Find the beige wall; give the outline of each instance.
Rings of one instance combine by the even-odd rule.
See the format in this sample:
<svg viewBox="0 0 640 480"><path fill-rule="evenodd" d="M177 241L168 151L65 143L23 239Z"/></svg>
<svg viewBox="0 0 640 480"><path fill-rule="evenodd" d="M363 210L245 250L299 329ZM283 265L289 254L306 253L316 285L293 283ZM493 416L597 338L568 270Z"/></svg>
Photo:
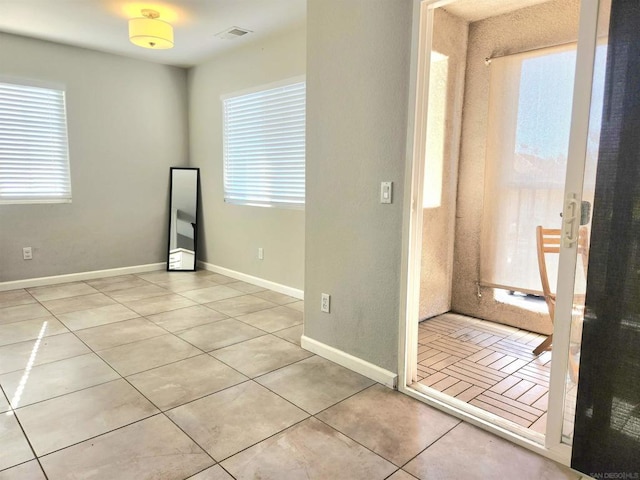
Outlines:
<svg viewBox="0 0 640 480"><path fill-rule="evenodd" d="M469 27L467 66L459 177L452 310L457 312L550 334L552 326L547 314L528 312L518 308L495 302L492 289L482 289L482 297L477 297L477 286L479 266L481 221L482 217L484 188L483 182L486 140L488 99L490 70L485 64L484 59L491 56L521 52L530 49L560 44L576 40L579 13L578 0L557 0L473 23Z"/></svg>
<svg viewBox="0 0 640 480"><path fill-rule="evenodd" d="M397 371L398 332L406 133L413 5L411 0L308 0L307 118L307 185L305 283L305 335L313 339L392 371ZM394 181L394 203L379 204L380 181ZM332 310L330 314L319 312L321 292L332 294Z"/></svg>
<svg viewBox="0 0 640 480"><path fill-rule="evenodd" d="M199 258L209 263L299 289L304 289L304 210L256 207L225 204L223 196L223 162L222 107L220 96L306 74L306 28L300 27L259 43L250 45L213 58L189 71L189 113L191 166L201 168L203 218L199 241ZM264 260L258 260L257 253L259 247L264 248Z"/></svg>
<svg viewBox="0 0 640 480"><path fill-rule="evenodd" d="M427 122L427 148L425 170L425 184L429 186L436 182L434 192L424 192L428 200L434 199L428 208L423 209L423 236L421 266L420 305L419 316L420 320L450 311L451 305L456 201L462 112L467 44L468 22L437 8L434 19L433 50L446 58L438 56L439 60L432 64L429 97L429 116Z"/></svg>
<svg viewBox="0 0 640 480"><path fill-rule="evenodd" d="M0 282L160 262L167 261L169 167L188 163L186 80L185 70L94 51L0 33L0 74L66 85L66 93L71 181L73 199L71 204L0 205ZM26 246L33 247L33 260L23 261L22 250Z"/></svg>

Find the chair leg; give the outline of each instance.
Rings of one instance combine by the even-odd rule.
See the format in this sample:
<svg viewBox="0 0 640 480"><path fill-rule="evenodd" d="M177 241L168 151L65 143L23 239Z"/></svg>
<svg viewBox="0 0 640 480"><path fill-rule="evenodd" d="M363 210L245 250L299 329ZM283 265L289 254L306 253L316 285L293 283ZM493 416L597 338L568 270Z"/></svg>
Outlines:
<svg viewBox="0 0 640 480"><path fill-rule="evenodd" d="M537 356L541 354L542 352L550 349L552 342L552 335L550 335L533 350L533 354Z"/></svg>

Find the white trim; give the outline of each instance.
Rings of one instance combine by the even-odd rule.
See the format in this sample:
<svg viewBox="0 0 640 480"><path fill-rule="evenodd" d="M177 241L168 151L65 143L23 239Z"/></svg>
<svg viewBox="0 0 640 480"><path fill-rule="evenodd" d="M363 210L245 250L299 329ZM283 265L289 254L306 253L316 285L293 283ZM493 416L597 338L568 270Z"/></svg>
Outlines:
<svg viewBox="0 0 640 480"><path fill-rule="evenodd" d="M581 0L580 5L580 23L578 37L570 136L564 192L565 199L572 194L579 206L582 199L591 107L592 89L597 40L597 34L599 14L599 0ZM552 351L547 418L546 443L547 448L558 448L565 445L562 441L562 430L564 417L565 391L573 310L577 256L577 244L567 247L563 241L560 248L556 296ZM569 216L566 211L563 215L562 227L563 239L566 235Z"/></svg>
<svg viewBox="0 0 640 480"><path fill-rule="evenodd" d="M498 424L503 422L508 423L502 419L469 404L463 404L460 409L453 405L452 398L442 393L426 387L423 389L429 393L400 384L399 391L464 421L496 435L511 442L564 465L569 466L571 454L571 448L567 445L562 445L554 449L549 449L533 440L512 431L514 427L504 428ZM472 413L465 410L473 410Z"/></svg>
<svg viewBox="0 0 640 480"><path fill-rule="evenodd" d="M302 300L304 299L304 291L268 280L240 272L216 265L200 261L196 262L200 268L227 276L239 280L275 291Z"/></svg>
<svg viewBox="0 0 640 480"><path fill-rule="evenodd" d="M413 30L412 35L410 103L415 108L409 110L406 150L404 215L403 224L401 295L403 299L400 310L399 347L399 368L405 384L411 384L417 377L417 355L420 281L420 266L422 251L422 209L417 206L422 205L424 174L424 163L430 65L430 55L434 12L432 6L420 0L415 0Z"/></svg>
<svg viewBox="0 0 640 480"><path fill-rule="evenodd" d="M535 452L569 466L571 454L571 446L561 443L559 434L561 430L564 377L567 368L568 332L570 323L556 321L555 330L551 379L549 415L544 445L537 443L535 438L510 425L504 425L500 419L489 413L467 404L461 405L451 398L430 388L416 389L410 386L415 371L417 336L417 318L414 314L416 306L416 284L419 280L419 259L421 243L421 226L422 218L415 205L421 205L423 163L420 154L424 141L423 135L426 128L426 103L428 90L429 62L425 61L423 52L430 46L430 34L433 18L433 10L457 0L414 0L414 17L412 37L410 90L409 99L410 110L408 115L406 168L403 229L401 294L398 361L400 374L399 391ZM576 77L585 77L581 82L576 82L575 98L585 100L591 93L590 84L592 80L593 55L591 43L596 41L593 31L598 9L599 0L581 0L580 28L578 46L585 46L584 53L579 49L580 60L577 64ZM582 109L582 124L572 126L571 152L580 157L585 128L588 128L588 105L585 101L577 108ZM573 291L569 291L562 300L567 305L556 305L556 314L561 311L570 311ZM565 253L566 275L574 275L576 256L572 258ZM569 170L580 166L568 167L567 176L577 181L581 174ZM581 183L574 189L568 190L571 184L568 180L565 188L569 191L581 192ZM576 121L579 112L574 110L572 122ZM558 323L565 323L560 329Z"/></svg>
<svg viewBox="0 0 640 480"><path fill-rule="evenodd" d="M394 373L345 352L303 335L301 338L301 347L307 350L342 366L369 378L390 388L395 389L397 386L398 375Z"/></svg>
<svg viewBox="0 0 640 480"><path fill-rule="evenodd" d="M158 263L110 269L83 272L68 274L11 281L0 283L0 291L34 287L57 284L79 281L130 274L149 272L166 269L167 262Z"/></svg>

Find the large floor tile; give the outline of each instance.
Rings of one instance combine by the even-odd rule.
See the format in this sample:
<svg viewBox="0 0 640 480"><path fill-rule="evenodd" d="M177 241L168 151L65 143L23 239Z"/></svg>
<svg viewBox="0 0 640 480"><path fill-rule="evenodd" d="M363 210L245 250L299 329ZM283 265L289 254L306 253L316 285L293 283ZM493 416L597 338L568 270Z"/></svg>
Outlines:
<svg viewBox="0 0 640 480"><path fill-rule="evenodd" d="M159 326L171 332L177 332L228 318L227 316L219 312L213 310L201 305L194 306L147 316L147 319L155 323Z"/></svg>
<svg viewBox="0 0 640 480"><path fill-rule="evenodd" d="M373 381L365 377L318 356L314 356L258 378L257 381L310 413L315 414L372 385Z"/></svg>
<svg viewBox="0 0 640 480"><path fill-rule="evenodd" d="M127 378L133 385L156 405L163 410L175 407L245 381L248 378L206 354L201 355L133 375Z"/></svg>
<svg viewBox="0 0 640 480"><path fill-rule="evenodd" d="M215 465L189 478L188 480L234 480L223 468L218 465ZM0 480L2 480L1 476Z"/></svg>
<svg viewBox="0 0 640 480"><path fill-rule="evenodd" d="M459 423L458 419L443 413L423 403L378 384L369 388L320 413L318 418L400 467Z"/></svg>
<svg viewBox="0 0 640 480"><path fill-rule="evenodd" d="M184 276L180 273L176 273L173 277L168 280L157 283L157 285L170 291L177 293L179 293L197 289L213 287L219 285L210 281L205 277Z"/></svg>
<svg viewBox="0 0 640 480"><path fill-rule="evenodd" d="M416 477L413 476L402 470L399 470L396 472L391 476L390 476L388 480L416 480Z"/></svg>
<svg viewBox="0 0 640 480"><path fill-rule="evenodd" d="M183 331L177 335L190 343L205 351L209 351L220 348L266 334L265 332L233 319L225 319L217 322Z"/></svg>
<svg viewBox="0 0 640 480"><path fill-rule="evenodd" d="M289 308L291 308L301 312L304 313L304 301L297 301L293 303L288 303L285 305Z"/></svg>
<svg viewBox="0 0 640 480"><path fill-rule="evenodd" d="M307 417L306 413L264 388L252 382L246 382L166 412L171 418L215 459L219 461L294 424Z"/></svg>
<svg viewBox="0 0 640 480"><path fill-rule="evenodd" d="M233 317L271 308L276 307L276 304L252 295L244 295L205 304L206 306L229 316Z"/></svg>
<svg viewBox="0 0 640 480"><path fill-rule="evenodd" d="M466 423L461 423L447 434L409 463L402 468L420 479L445 478L485 479L489 478L504 479L516 478L520 480L544 480L569 479L576 480L580 477L567 468L507 441Z"/></svg>
<svg viewBox="0 0 640 480"><path fill-rule="evenodd" d="M38 303L29 303L31 304L26 304L4 307L0 308L0 325L16 322L47 317L52 318L51 313L41 305Z"/></svg>
<svg viewBox="0 0 640 480"><path fill-rule="evenodd" d="M102 292L109 292L140 287L149 285L150 283L134 275L122 275L120 276L109 277L86 281L86 283L90 285L94 288Z"/></svg>
<svg viewBox="0 0 640 480"><path fill-rule="evenodd" d="M22 289L15 289L17 290L12 290L0 292L0 308L22 305L26 304L35 303L36 301L26 290Z"/></svg>
<svg viewBox="0 0 640 480"><path fill-rule="evenodd" d="M210 354L244 374L252 378L293 363L313 355L312 353L302 349L286 341L271 335L266 335L211 352Z"/></svg>
<svg viewBox="0 0 640 480"><path fill-rule="evenodd" d="M75 334L94 350L102 350L129 343L166 334L166 330L159 327L152 322L144 318L133 319L77 331Z"/></svg>
<svg viewBox="0 0 640 480"><path fill-rule="evenodd" d="M111 305L57 315L57 318L68 327L72 331L99 326L139 317L137 313L120 304L113 304Z"/></svg>
<svg viewBox="0 0 640 480"><path fill-rule="evenodd" d="M212 287L197 289L183 292L180 294L198 303L208 303L233 297L245 295L243 292L233 289L223 285L217 285Z"/></svg>
<svg viewBox="0 0 640 480"><path fill-rule="evenodd" d="M146 285L120 290L112 291L108 293L110 297L119 302L125 303L123 302L133 301L170 294L171 292L158 286L147 282Z"/></svg>
<svg viewBox="0 0 640 480"><path fill-rule="evenodd" d="M10 408L8 400L7 400L4 395L0 390L0 413L2 413L7 412Z"/></svg>
<svg viewBox="0 0 640 480"><path fill-rule="evenodd" d="M267 290L254 294L259 297L280 305L283 305L291 303L298 302L299 299L283 294L270 290Z"/></svg>
<svg viewBox="0 0 640 480"><path fill-rule="evenodd" d="M16 343L59 334L70 331L59 321L51 316L43 319L24 320L24 321L0 325L0 346Z"/></svg>
<svg viewBox="0 0 640 480"><path fill-rule="evenodd" d="M72 333L63 334L7 345L0 347L0 374L2 374L64 359L80 355L86 354L92 351Z"/></svg>
<svg viewBox="0 0 640 480"><path fill-rule="evenodd" d="M269 332L273 332L297 325L302 324L304 315L300 312L289 308L285 306L280 306L271 309L263 310L250 314L237 316L238 320L258 328Z"/></svg>
<svg viewBox="0 0 640 480"><path fill-rule="evenodd" d="M222 462L222 466L238 480L252 479L273 480L291 480L300 479L319 480L347 478L351 480L381 480L387 478L396 468L395 466L318 420L311 418Z"/></svg>
<svg viewBox="0 0 640 480"><path fill-rule="evenodd" d="M0 480L46 480L45 476L36 460L30 461L6 470L0 471Z"/></svg>
<svg viewBox="0 0 640 480"><path fill-rule="evenodd" d="M42 465L50 480L69 479L147 479L182 480L214 463L199 447L163 415L158 415L59 451L41 458Z"/></svg>
<svg viewBox="0 0 640 480"><path fill-rule="evenodd" d="M179 272L179 273L163 270L161 271L156 271L148 273L136 274L136 276L148 282L155 283L165 282L170 280L178 275L182 276L189 275L184 272Z"/></svg>
<svg viewBox="0 0 640 480"><path fill-rule="evenodd" d="M225 284L229 287L242 292L250 294L258 292L265 291L266 289L262 287L241 281L235 281Z"/></svg>
<svg viewBox="0 0 640 480"><path fill-rule="evenodd" d="M156 414L158 410L134 388L124 380L120 379L32 405L18 409L16 413L37 455L40 456L82 441Z"/></svg>
<svg viewBox="0 0 640 480"><path fill-rule="evenodd" d="M300 346L301 344L301 337L303 334L303 325L301 324L281 330L273 332L273 335L277 336L294 344Z"/></svg>
<svg viewBox="0 0 640 480"><path fill-rule="evenodd" d="M208 280L220 285L228 285L231 283L237 282L237 280L231 277L216 273L204 271L200 271L196 273L202 276Z"/></svg>
<svg viewBox="0 0 640 480"><path fill-rule="evenodd" d="M94 293L94 294L44 301L41 303L50 311L55 315L94 308L115 304L115 301L102 293Z"/></svg>
<svg viewBox="0 0 640 480"><path fill-rule="evenodd" d="M161 296L153 297L127 302L123 302L124 305L143 316L152 315L158 313L179 309L195 305L196 303L182 296L175 294L170 294Z"/></svg>
<svg viewBox="0 0 640 480"><path fill-rule="evenodd" d="M27 289L28 292L40 302L51 300L66 298L97 293L97 290L83 282L74 282L65 284L37 287Z"/></svg>
<svg viewBox="0 0 640 480"><path fill-rule="evenodd" d="M33 453L15 417L11 414L2 414L0 417L0 470L5 469L34 458Z"/></svg>
<svg viewBox="0 0 640 480"><path fill-rule="evenodd" d="M30 371L17 371L0 376L0 383L14 408L27 405L44 400L76 391L92 386L119 378L116 372L96 355L92 353L33 367Z"/></svg>
<svg viewBox="0 0 640 480"><path fill-rule="evenodd" d="M100 351L97 353L124 377L130 375L198 355L202 352L188 343L170 334L160 336Z"/></svg>

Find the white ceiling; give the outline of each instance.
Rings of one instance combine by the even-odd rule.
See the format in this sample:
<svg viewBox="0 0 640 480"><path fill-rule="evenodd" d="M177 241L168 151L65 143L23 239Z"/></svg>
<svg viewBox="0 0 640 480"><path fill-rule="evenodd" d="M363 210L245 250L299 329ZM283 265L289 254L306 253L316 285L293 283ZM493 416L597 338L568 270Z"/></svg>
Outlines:
<svg viewBox="0 0 640 480"><path fill-rule="evenodd" d="M108 52L160 63L182 66L191 66L222 52L269 36L277 31L304 25L306 18L306 0L163 0L153 1L101 0L0 0L0 31ZM174 28L175 47L168 50L152 50L134 46L128 39L128 19L141 16L140 11L144 8L150 8L160 12L160 18L172 24ZM217 39L216 34L233 26L249 29L254 33L232 40Z"/></svg>

